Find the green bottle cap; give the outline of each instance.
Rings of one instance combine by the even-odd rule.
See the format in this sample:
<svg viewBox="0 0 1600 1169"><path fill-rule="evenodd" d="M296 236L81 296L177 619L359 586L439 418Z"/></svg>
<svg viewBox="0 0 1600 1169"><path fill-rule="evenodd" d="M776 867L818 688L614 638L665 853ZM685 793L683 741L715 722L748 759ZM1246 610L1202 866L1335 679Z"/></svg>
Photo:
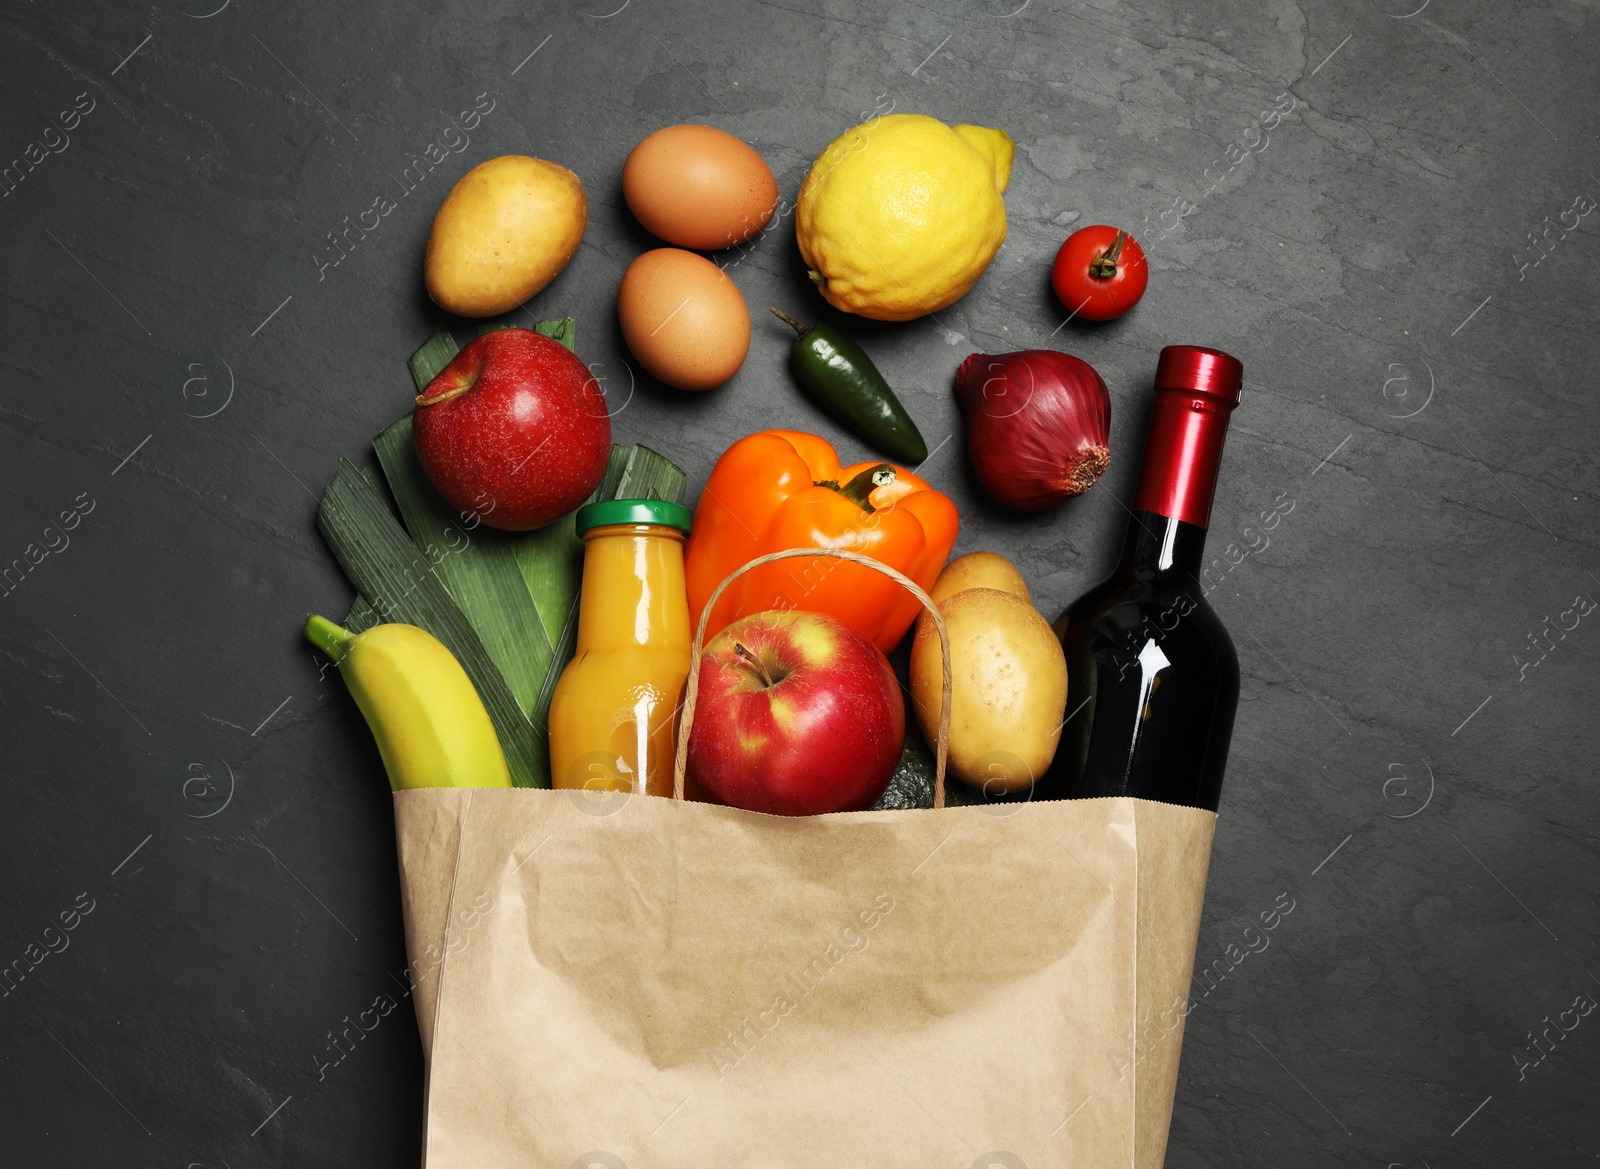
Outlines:
<svg viewBox="0 0 1600 1169"><path fill-rule="evenodd" d="M579 536L591 529L604 526L650 524L671 527L688 533L691 528L692 512L681 504L659 500L637 499L617 499L588 504L580 508L576 515L576 529Z"/></svg>

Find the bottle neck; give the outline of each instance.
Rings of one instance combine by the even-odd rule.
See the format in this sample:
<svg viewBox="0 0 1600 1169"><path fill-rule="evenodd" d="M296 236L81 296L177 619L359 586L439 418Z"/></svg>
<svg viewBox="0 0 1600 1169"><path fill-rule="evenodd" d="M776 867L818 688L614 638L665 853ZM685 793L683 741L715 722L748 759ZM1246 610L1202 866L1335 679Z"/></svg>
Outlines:
<svg viewBox="0 0 1600 1169"><path fill-rule="evenodd" d="M1158 388L1149 428L1143 465L1123 550L1123 567L1142 579L1171 575L1185 580L1198 579L1228 421L1235 403L1226 398L1196 389Z"/></svg>
<svg viewBox="0 0 1600 1169"><path fill-rule="evenodd" d="M690 641L683 560L684 532L666 526L622 524L594 528L584 534L585 550L577 641L578 653L646 647L689 649Z"/></svg>
<svg viewBox="0 0 1600 1169"><path fill-rule="evenodd" d="M1121 556L1121 570L1140 580L1168 578L1180 583L1197 582L1203 565L1207 529L1175 518L1137 509L1130 517Z"/></svg>
<svg viewBox="0 0 1600 1169"><path fill-rule="evenodd" d="M1203 530L1208 526L1226 430L1234 402L1212 394L1192 389L1159 388L1151 418L1141 476L1132 509L1178 520Z"/></svg>

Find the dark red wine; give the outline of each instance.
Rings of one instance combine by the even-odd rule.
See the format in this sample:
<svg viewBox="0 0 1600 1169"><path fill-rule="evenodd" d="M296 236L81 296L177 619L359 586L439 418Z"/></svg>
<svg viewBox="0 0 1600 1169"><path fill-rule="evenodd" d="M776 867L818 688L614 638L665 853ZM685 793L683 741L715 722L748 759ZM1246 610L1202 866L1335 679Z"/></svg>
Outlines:
<svg viewBox="0 0 1600 1169"><path fill-rule="evenodd" d="M1172 345L1161 352L1155 383L1156 395L1139 486L1118 565L1110 577L1071 604L1054 625L1066 655L1069 681L1066 719L1053 764L1037 783L1032 798L1131 796L1212 810L1217 808L1238 698L1239 672L1233 642L1203 596L1200 574L1215 482L1229 416L1239 399L1243 365L1235 358L1212 349Z"/></svg>

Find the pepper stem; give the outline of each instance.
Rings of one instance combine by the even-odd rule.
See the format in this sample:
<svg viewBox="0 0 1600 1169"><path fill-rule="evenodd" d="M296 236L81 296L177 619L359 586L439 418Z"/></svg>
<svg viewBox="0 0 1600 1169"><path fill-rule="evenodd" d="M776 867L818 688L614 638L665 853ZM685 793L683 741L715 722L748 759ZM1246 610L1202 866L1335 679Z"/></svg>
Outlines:
<svg viewBox="0 0 1600 1169"><path fill-rule="evenodd" d="M338 664L348 651L356 636L342 627L319 615L309 615L304 630L306 638L317 648Z"/></svg>
<svg viewBox="0 0 1600 1169"><path fill-rule="evenodd" d="M1118 230L1110 247L1095 255L1090 264L1090 276L1099 279L1110 279L1116 276L1118 270L1117 263L1124 244L1129 237L1125 231Z"/></svg>
<svg viewBox="0 0 1600 1169"><path fill-rule="evenodd" d="M834 480L817 481L814 485L828 487L854 502L870 515L875 509L870 502L870 494L878 488L894 483L897 477L896 469L888 463L880 463L861 471L843 485Z"/></svg>
<svg viewBox="0 0 1600 1169"><path fill-rule="evenodd" d="M803 325L795 319L776 307L771 307L770 310L773 314L786 323L796 331L797 339L803 338L815 327Z"/></svg>
<svg viewBox="0 0 1600 1169"><path fill-rule="evenodd" d="M757 675L764 687L770 688L775 684L773 679L757 656L740 643L736 642L734 646L735 653L744 660Z"/></svg>

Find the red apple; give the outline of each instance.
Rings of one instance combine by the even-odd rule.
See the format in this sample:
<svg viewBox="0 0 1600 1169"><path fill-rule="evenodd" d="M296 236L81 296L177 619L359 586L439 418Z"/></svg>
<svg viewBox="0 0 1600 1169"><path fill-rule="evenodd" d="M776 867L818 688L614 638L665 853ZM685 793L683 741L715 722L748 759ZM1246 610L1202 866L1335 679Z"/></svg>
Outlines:
<svg viewBox="0 0 1600 1169"><path fill-rule="evenodd" d="M867 809L886 788L901 755L905 726L904 704L896 677L881 650L831 616L803 611L768 611L746 616L723 629L704 649L688 753L688 774L716 799L733 806L769 814L806 815Z"/></svg>
<svg viewBox="0 0 1600 1169"><path fill-rule="evenodd" d="M611 431L607 408L593 376L573 352L560 343L528 329L506 328L487 333L468 344L427 386L413 413L413 438L418 457L430 481L451 506L493 528L520 532L541 527L579 507L598 486L609 458Z"/></svg>

